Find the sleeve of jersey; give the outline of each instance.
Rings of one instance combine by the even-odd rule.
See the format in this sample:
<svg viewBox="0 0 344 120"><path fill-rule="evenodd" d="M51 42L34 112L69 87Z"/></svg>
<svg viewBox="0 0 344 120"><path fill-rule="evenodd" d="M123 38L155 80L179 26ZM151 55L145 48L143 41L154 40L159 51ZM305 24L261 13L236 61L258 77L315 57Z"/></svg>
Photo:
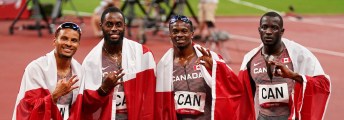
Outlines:
<svg viewBox="0 0 344 120"><path fill-rule="evenodd" d="M217 119L228 119L235 120L239 118L236 114L240 103L241 98L243 94L243 88L237 76L225 63L217 61L216 76L216 100L214 118ZM228 113L232 113L234 114L230 115L232 117L228 117L228 114L224 114L223 110L224 111L228 111Z"/></svg>
<svg viewBox="0 0 344 120"><path fill-rule="evenodd" d="M20 99L20 100L16 107L16 119L21 120L21 119L34 120L40 119L43 120L58 119L56 120L62 119L57 107L55 104L53 104L51 95L49 91L50 90L45 89L42 87L37 87L37 85L33 85L33 84L38 83L44 83L42 78L39 74L38 70L35 69L31 67L30 66L27 70L26 68L23 78L19 94L24 94L24 97Z"/></svg>
<svg viewBox="0 0 344 120"><path fill-rule="evenodd" d="M307 120L322 119L326 109L330 93L330 81L324 75L320 75L318 76L304 76L305 79L303 84L296 84L297 86L296 87L300 86L298 87L302 88L298 91L296 91L298 95L297 97L296 95L296 106L297 110L301 109L300 116L302 120Z"/></svg>

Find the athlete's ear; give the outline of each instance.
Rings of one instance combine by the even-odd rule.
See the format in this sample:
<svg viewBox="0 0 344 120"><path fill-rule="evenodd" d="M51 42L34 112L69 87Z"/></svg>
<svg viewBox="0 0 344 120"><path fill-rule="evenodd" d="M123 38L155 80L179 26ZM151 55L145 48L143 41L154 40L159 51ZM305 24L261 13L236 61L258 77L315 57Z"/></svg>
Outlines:
<svg viewBox="0 0 344 120"><path fill-rule="evenodd" d="M281 30L281 37L284 33L285 29L283 27Z"/></svg>
<svg viewBox="0 0 344 120"><path fill-rule="evenodd" d="M53 46L57 45L56 44L56 38L54 38L53 42Z"/></svg>

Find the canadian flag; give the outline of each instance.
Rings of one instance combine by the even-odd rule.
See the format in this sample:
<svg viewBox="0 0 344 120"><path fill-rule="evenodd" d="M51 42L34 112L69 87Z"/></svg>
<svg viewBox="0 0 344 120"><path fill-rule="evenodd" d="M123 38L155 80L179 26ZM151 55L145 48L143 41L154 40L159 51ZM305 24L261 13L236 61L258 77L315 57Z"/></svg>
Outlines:
<svg viewBox="0 0 344 120"><path fill-rule="evenodd" d="M284 58L282 59L282 63L287 63L291 62L290 58L288 57L289 58Z"/></svg>
<svg viewBox="0 0 344 120"><path fill-rule="evenodd" d="M200 70L200 65L194 65L193 68L195 70Z"/></svg>

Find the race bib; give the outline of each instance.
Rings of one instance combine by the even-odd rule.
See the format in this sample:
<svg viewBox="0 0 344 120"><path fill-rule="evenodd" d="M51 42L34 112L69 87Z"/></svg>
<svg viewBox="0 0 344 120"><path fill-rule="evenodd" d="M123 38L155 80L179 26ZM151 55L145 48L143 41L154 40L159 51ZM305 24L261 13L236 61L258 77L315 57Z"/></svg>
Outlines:
<svg viewBox="0 0 344 120"><path fill-rule="evenodd" d="M126 98L124 92L117 92L116 95L116 99L115 97L116 103L116 112L119 113L126 113L127 111L126 102Z"/></svg>
<svg viewBox="0 0 344 120"><path fill-rule="evenodd" d="M281 83L283 84L267 85L259 85L259 102L260 106L266 107L273 106L285 105L288 104L289 100L288 87L287 83Z"/></svg>
<svg viewBox="0 0 344 120"><path fill-rule="evenodd" d="M60 112L63 119L63 120L67 120L69 116L69 105L67 105L57 104L58 109Z"/></svg>
<svg viewBox="0 0 344 120"><path fill-rule="evenodd" d="M174 95L175 102L176 112L180 114L187 114L196 115L204 112L204 110L206 94L202 92L196 92L180 91L176 91Z"/></svg>

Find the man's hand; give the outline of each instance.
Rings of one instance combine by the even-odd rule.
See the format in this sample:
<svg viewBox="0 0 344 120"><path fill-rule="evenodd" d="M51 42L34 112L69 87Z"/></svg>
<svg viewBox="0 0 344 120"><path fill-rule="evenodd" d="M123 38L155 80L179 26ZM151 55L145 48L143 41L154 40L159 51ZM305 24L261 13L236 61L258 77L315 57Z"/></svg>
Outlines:
<svg viewBox="0 0 344 120"><path fill-rule="evenodd" d="M105 74L105 78L100 88L100 90L101 88L103 92L107 93L112 89L119 84L120 84L124 81L119 81L124 75L124 73L122 73L123 69L119 69L121 70L113 71L109 72L106 76Z"/></svg>
<svg viewBox="0 0 344 120"><path fill-rule="evenodd" d="M303 82L302 76L297 73L294 72L281 63L276 61L269 61L268 64L273 65L275 65L275 70L273 72L275 76L280 76L284 78L289 78L294 80L298 82Z"/></svg>
<svg viewBox="0 0 344 120"><path fill-rule="evenodd" d="M65 80L67 79L65 78L58 80L56 87L52 94L52 98L54 103L56 103L59 97L63 96L67 94L73 90L79 87L80 86L72 86L80 79L76 78L76 75L73 75L69 80Z"/></svg>
<svg viewBox="0 0 344 120"><path fill-rule="evenodd" d="M200 64L204 66L209 70L212 70L213 62L211 54L208 48L208 50L207 50L201 47L197 47L197 49L204 55L200 57L199 57L196 62L196 64Z"/></svg>

